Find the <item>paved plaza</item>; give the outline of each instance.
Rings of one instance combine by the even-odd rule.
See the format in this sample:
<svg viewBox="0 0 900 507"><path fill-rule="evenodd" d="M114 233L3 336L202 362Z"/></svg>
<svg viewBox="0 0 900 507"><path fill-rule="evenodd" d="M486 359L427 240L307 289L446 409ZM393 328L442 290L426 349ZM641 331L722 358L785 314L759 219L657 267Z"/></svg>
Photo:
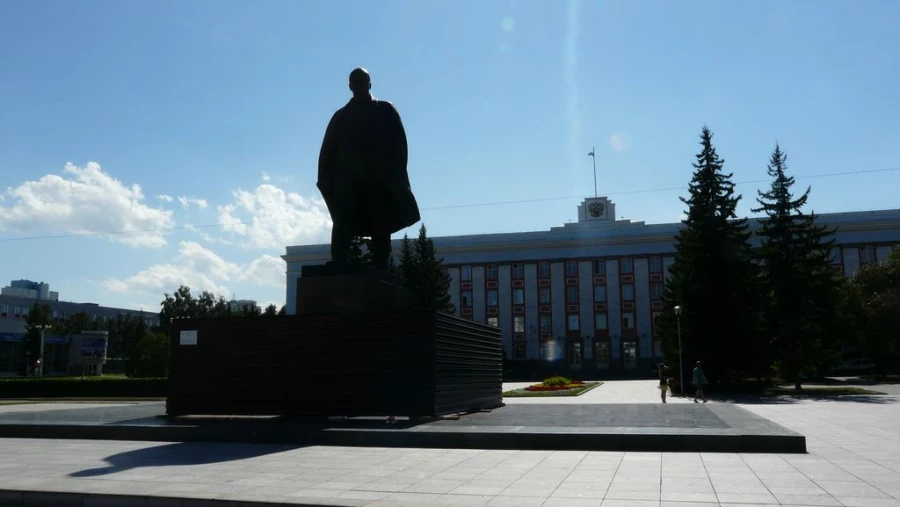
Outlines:
<svg viewBox="0 0 900 507"><path fill-rule="evenodd" d="M183 443L25 439L0 439L0 505L20 506L38 497L18 492L29 491L132 496L107 499L106 505L196 505L167 499L214 499L308 505L387 506L487 505L492 506L632 506L636 507L790 505L879 507L900 505L900 395L846 397L824 400L769 399L740 403L741 407L807 436L808 454L758 454L531 451L339 447L301 447L282 445ZM616 381L607 383L581 397L542 399L546 403L588 403L593 404L660 403L653 381ZM510 405L534 400L508 399ZM0 412L19 406L0 407ZM84 506L94 498L84 497Z"/></svg>

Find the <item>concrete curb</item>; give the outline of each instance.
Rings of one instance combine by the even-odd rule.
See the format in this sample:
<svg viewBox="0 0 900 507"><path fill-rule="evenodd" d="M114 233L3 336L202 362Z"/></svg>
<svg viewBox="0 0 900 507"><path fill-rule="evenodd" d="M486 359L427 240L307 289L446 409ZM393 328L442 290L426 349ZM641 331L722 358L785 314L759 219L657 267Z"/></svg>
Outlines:
<svg viewBox="0 0 900 507"><path fill-rule="evenodd" d="M599 432L580 431L576 428L560 428L556 431L489 431L467 428L462 431L346 429L304 429L293 425L271 426L264 429L250 425L144 426L115 425L1 424L0 438L19 438L193 442L277 443L302 446L311 445L370 447L393 447L510 450L562 450L595 451L762 453L806 453L806 438L793 432L785 434L763 434L675 432L654 433L650 431L634 432L617 431Z"/></svg>
<svg viewBox="0 0 900 507"><path fill-rule="evenodd" d="M178 497L161 497L142 495L130 495L64 492L25 491L0 489L0 507L267 507L287 505L298 507L355 507L363 504L352 500L338 500L323 502L317 501L309 503L293 502L288 503L274 502L244 501L221 499L186 498Z"/></svg>

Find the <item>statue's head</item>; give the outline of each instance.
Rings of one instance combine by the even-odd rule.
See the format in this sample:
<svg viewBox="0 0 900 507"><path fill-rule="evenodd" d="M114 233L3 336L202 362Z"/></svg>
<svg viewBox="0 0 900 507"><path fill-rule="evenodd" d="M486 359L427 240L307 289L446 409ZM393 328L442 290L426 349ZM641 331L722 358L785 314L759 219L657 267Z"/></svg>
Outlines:
<svg viewBox="0 0 900 507"><path fill-rule="evenodd" d="M371 83L370 76L367 70L363 68L356 68L350 73L349 80L349 87L354 96L364 96L368 95L371 88Z"/></svg>

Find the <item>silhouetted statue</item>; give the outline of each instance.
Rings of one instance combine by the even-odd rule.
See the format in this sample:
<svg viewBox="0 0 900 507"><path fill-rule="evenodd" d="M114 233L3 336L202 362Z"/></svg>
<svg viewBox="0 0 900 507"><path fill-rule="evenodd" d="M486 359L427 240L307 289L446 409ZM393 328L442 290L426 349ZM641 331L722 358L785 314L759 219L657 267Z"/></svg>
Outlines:
<svg viewBox="0 0 900 507"><path fill-rule="evenodd" d="M335 113L329 122L320 152L318 168L318 185L333 220L331 255L333 264L345 264L353 236L370 237L373 263L378 268L388 269L391 249L390 235L421 220L418 205L411 190L407 170L407 139L399 114L390 102L377 100L370 94L371 84L370 77L366 69L358 68L350 72L349 87L353 94L349 102Z"/></svg>

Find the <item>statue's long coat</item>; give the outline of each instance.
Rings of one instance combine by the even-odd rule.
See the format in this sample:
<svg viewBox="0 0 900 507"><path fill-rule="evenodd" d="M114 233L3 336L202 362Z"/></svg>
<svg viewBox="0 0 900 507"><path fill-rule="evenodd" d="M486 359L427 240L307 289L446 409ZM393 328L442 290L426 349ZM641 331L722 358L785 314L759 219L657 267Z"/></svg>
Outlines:
<svg viewBox="0 0 900 507"><path fill-rule="evenodd" d="M380 220L393 233L414 224L420 220L418 205L411 190L407 169L408 150L405 132L400 116L392 104L369 97L352 99L334 114L328 125L320 152L318 168L318 186L334 220L347 220L353 224L353 236L370 236L381 231L374 231L376 221Z"/></svg>

